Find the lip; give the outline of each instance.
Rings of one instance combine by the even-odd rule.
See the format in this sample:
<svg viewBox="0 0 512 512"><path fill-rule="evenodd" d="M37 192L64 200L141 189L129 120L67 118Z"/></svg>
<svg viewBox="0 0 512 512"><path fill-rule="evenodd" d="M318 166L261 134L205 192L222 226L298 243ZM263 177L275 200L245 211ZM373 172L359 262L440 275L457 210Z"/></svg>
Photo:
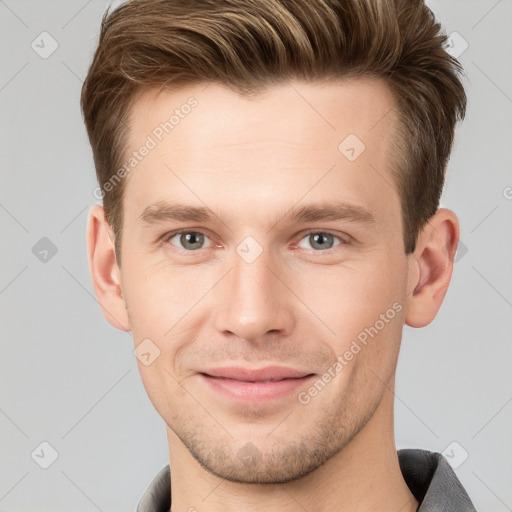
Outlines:
<svg viewBox="0 0 512 512"><path fill-rule="evenodd" d="M209 389L220 395L233 401L243 402L262 403L282 398L297 390L313 378L314 374L291 368L274 366L257 369L251 369L236 367L212 368L198 374Z"/></svg>
<svg viewBox="0 0 512 512"><path fill-rule="evenodd" d="M240 367L223 367L207 369L201 372L212 377L222 378L248 382L277 381L285 379L292 379L301 378L312 374L309 372L281 366L268 366L257 369L252 369Z"/></svg>

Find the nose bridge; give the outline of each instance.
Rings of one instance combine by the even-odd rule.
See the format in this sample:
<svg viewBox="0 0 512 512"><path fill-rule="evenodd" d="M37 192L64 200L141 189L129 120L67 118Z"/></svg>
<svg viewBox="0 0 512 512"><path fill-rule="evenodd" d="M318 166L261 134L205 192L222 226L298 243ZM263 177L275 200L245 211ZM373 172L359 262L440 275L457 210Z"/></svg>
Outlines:
<svg viewBox="0 0 512 512"><path fill-rule="evenodd" d="M216 328L222 332L230 332L247 341L257 341L270 331L288 332L291 327L292 316L285 290L272 270L273 263L271 254L267 251L263 251L254 259L254 252L251 258L245 256L255 248L250 249L244 253L244 247L242 243L233 256L233 267L223 285L216 321Z"/></svg>
<svg viewBox="0 0 512 512"><path fill-rule="evenodd" d="M275 281L275 276L269 269L271 262L267 253L260 255L254 262L249 262L240 257L236 257L234 263L234 268L232 274L232 292L238 297L240 305L244 304L251 306L264 303L268 304L272 296L271 289L276 285L271 281Z"/></svg>

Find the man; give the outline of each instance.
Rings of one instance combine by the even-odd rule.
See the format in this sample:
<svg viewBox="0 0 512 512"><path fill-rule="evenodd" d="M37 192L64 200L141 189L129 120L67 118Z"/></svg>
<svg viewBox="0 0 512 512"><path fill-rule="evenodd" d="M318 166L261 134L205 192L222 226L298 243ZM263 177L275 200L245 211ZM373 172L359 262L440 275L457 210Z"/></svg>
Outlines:
<svg viewBox="0 0 512 512"><path fill-rule="evenodd" d="M449 284L460 230L454 212L438 207L456 122L464 116L466 97L459 78L460 65L444 51L445 38L424 2L407 0L132 0L104 17L99 44L83 87L82 107L94 156L103 206L96 205L89 214L88 253L95 291L108 322L133 334L139 369L148 396L167 425L170 465L161 471L139 503L138 512L231 511L474 511L469 497L442 455L420 450L396 451L393 433L394 377L403 326L423 327L435 318Z"/></svg>

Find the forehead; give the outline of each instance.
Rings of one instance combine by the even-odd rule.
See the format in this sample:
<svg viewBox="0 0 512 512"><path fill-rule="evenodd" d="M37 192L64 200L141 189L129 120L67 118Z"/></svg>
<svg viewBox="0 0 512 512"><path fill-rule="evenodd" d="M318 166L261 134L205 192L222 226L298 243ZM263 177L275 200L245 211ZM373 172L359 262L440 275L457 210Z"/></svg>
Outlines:
<svg viewBox="0 0 512 512"><path fill-rule="evenodd" d="M144 145L148 147L127 174L125 193L132 207L140 212L150 204L161 200L184 198L199 205L202 197L230 202L236 197L247 196L237 206L249 206L250 201L269 205L276 202L275 192L281 189L302 195L309 186L311 199L321 199L326 192L334 200L332 185L341 186L340 191L352 202L359 200L361 193L376 185L382 188L385 180L392 184L391 169L393 158L393 134L396 121L392 94L384 82L376 79L354 79L334 82L292 82L272 86L255 96L246 97L218 84L198 84L175 91L147 91L140 94L131 111L130 120L129 154L140 153ZM320 186L315 185L328 172L328 176ZM394 194L393 190L382 190L382 194Z"/></svg>
<svg viewBox="0 0 512 512"><path fill-rule="evenodd" d="M129 121L130 129L129 146L135 148L144 135L151 134L157 143L174 141L179 142L174 149L176 153L186 153L188 148L183 143L194 144L197 148L229 143L233 145L255 142L265 133L268 139L286 138L290 142L296 141L305 149L309 149L305 139L311 139L311 147L318 147L323 140L325 147L331 147L344 133L352 131L364 140L379 124L382 133L386 133L394 119L394 99L388 86L382 79L360 78L333 81L305 82L292 81L278 85L271 86L259 93L250 96L242 95L220 84L197 84L176 90L148 90L139 93L131 109Z"/></svg>

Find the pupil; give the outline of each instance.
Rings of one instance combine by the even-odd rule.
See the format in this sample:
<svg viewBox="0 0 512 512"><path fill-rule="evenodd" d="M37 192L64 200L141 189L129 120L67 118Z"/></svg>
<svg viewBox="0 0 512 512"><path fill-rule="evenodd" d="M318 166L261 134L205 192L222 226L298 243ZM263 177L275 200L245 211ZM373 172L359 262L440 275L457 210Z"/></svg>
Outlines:
<svg viewBox="0 0 512 512"><path fill-rule="evenodd" d="M322 249L329 248L332 246L332 243L329 243L328 238L332 236L326 233L321 233L319 234L315 234L311 236L312 241L311 245L314 247Z"/></svg>
<svg viewBox="0 0 512 512"><path fill-rule="evenodd" d="M201 246L202 242L202 235L198 233L185 233L187 234L182 234L181 238L181 242L184 247L187 248L197 248L197 246Z"/></svg>

